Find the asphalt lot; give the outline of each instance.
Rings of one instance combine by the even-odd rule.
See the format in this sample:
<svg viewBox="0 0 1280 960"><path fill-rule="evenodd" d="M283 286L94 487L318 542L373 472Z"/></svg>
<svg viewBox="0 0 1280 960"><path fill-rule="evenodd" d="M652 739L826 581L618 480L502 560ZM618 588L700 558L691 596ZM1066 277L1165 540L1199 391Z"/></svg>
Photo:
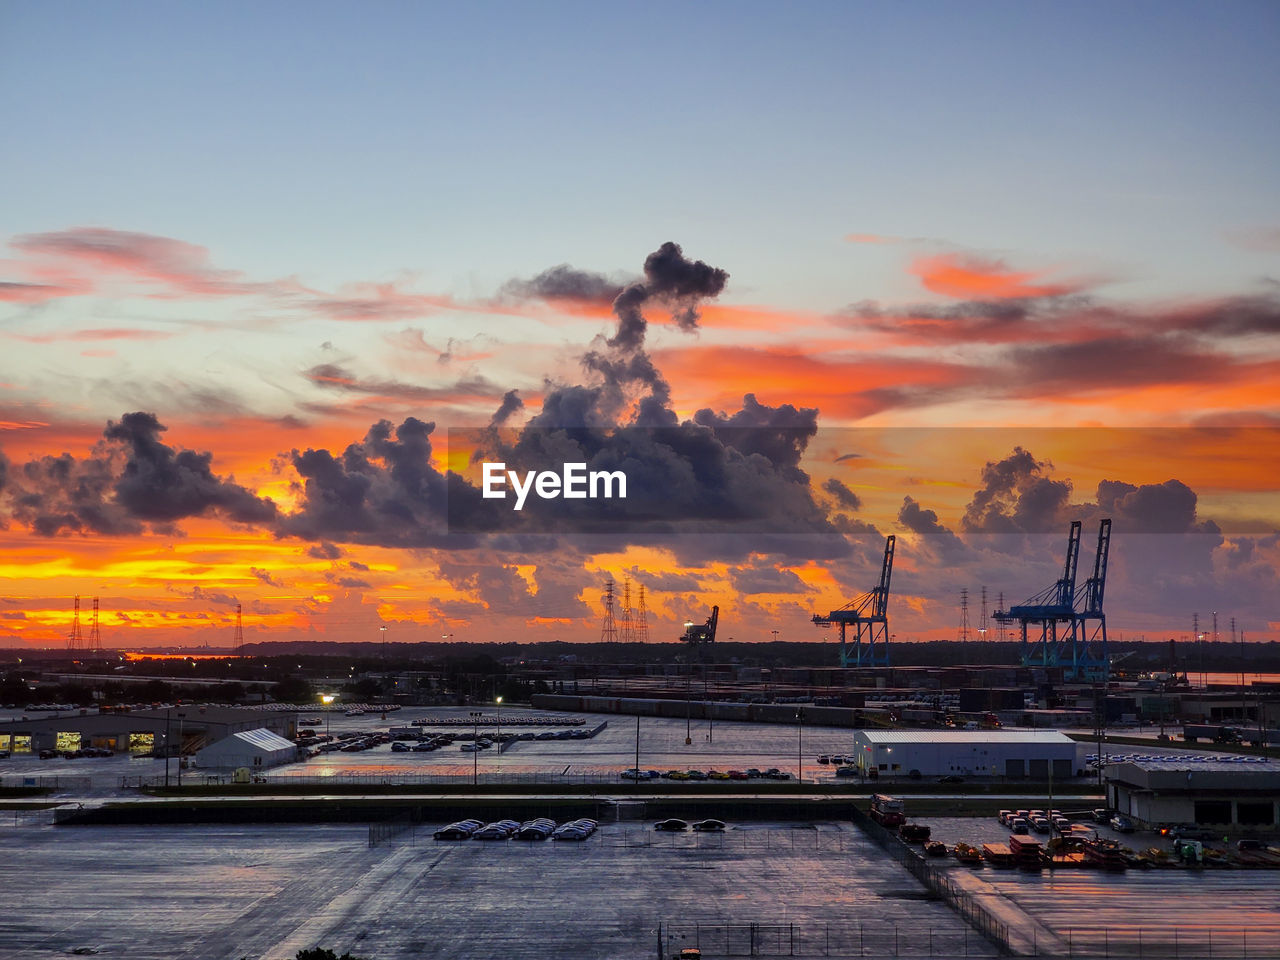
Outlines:
<svg viewBox="0 0 1280 960"><path fill-rule="evenodd" d="M343 827L86 828L10 827L0 832L7 849L0 872L7 903L0 925L0 956L17 960L64 956L79 948L133 960L292 959L298 950L319 945L380 960L419 958L653 958L662 924L666 953L700 942L709 958L737 951L744 937L759 936L758 955L786 954L796 942L809 954L835 945L852 953L857 937L867 957L908 956L993 956L993 949L849 824L750 824L721 836L654 834L649 824L606 824L586 843L434 842L424 829L372 850L366 846L366 830Z"/></svg>

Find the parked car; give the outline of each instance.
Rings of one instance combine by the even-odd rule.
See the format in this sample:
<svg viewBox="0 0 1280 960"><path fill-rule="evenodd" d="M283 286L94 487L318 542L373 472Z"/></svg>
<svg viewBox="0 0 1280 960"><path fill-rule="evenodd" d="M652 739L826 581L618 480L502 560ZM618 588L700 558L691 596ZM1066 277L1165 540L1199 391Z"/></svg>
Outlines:
<svg viewBox="0 0 1280 960"><path fill-rule="evenodd" d="M687 829L688 825L686 821L676 818L669 818L655 824L655 830L664 831L683 831Z"/></svg>
<svg viewBox="0 0 1280 960"><path fill-rule="evenodd" d="M1135 826L1132 820L1125 816L1117 814L1110 820L1110 826L1118 832L1125 833L1129 833L1134 832Z"/></svg>
<svg viewBox="0 0 1280 960"><path fill-rule="evenodd" d="M937 782L941 784L956 784L964 782L964 777L957 775L946 775L939 777Z"/></svg>
<svg viewBox="0 0 1280 960"><path fill-rule="evenodd" d="M1016 835L1029 835L1030 831L1030 826L1028 821L1021 817L1016 817L1011 820L1010 825L1011 832Z"/></svg>
<svg viewBox="0 0 1280 960"><path fill-rule="evenodd" d="M713 818L709 818L695 823L691 826L694 831L707 832L722 831L726 829L726 825L723 821Z"/></svg>

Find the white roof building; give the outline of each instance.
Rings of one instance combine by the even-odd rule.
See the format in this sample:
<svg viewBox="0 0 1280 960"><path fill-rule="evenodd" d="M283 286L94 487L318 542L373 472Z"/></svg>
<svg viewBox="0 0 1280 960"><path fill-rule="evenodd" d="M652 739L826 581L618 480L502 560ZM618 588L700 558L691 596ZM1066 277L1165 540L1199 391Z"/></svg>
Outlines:
<svg viewBox="0 0 1280 960"><path fill-rule="evenodd" d="M854 733L858 767L865 773L874 768L879 776L910 776L914 770L921 776L933 777L950 775L1042 780L1071 778L1077 774L1080 745L1060 732L1048 730L859 730Z"/></svg>
<svg viewBox="0 0 1280 960"><path fill-rule="evenodd" d="M196 766L214 769L232 769L243 767L258 770L292 762L297 758L297 748L294 743L265 728L236 732L195 753Z"/></svg>

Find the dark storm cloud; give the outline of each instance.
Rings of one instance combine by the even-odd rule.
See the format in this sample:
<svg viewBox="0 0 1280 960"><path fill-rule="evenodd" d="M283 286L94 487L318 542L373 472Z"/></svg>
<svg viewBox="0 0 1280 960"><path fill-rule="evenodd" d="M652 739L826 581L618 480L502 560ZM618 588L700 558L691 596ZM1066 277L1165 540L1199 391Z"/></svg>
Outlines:
<svg viewBox="0 0 1280 960"><path fill-rule="evenodd" d="M362 579L351 577L337 577L330 580L338 586L350 589L367 589L371 587L370 583Z"/></svg>
<svg viewBox="0 0 1280 960"><path fill-rule="evenodd" d="M1134 485L1126 482L1107 480L1100 481L1097 491L1097 508L1102 515L1111 517L1125 529L1145 533L1218 533L1218 527L1210 521L1198 522L1197 517L1197 494L1181 481L1171 479L1159 484Z"/></svg>
<svg viewBox="0 0 1280 960"><path fill-rule="evenodd" d="M1217 524L1197 518L1197 495L1188 485L1174 478L1158 483L1137 485L1124 481L1105 479L1099 482L1093 501L1072 502L1072 481L1052 478L1053 465L1019 446L1003 459L986 463L982 471L982 486L973 494L960 524L965 533L1055 533L1066 529L1072 519L1091 523L1104 518L1112 518L1116 528L1132 534L1180 533L1219 534Z"/></svg>
<svg viewBox="0 0 1280 960"><path fill-rule="evenodd" d="M766 406L748 394L741 409L729 415L700 409L693 420L678 426L650 429L631 426L616 428L543 428L536 416L514 438L501 432L478 431L462 442L476 448L475 460L500 461L515 470L545 469L548 464L583 463L587 472L623 470L627 478L627 500L593 501L588 515L571 500L542 501L520 518L526 528L589 532L726 532L735 529L765 533L831 533L836 531L813 496L808 475L798 464L816 429L817 410ZM456 529L476 529L471 519L451 503L450 514Z"/></svg>
<svg viewBox="0 0 1280 960"><path fill-rule="evenodd" d="M270 572L262 568L250 567L250 573L264 584L277 588L281 588L285 585L280 581L272 576Z"/></svg>
<svg viewBox="0 0 1280 960"><path fill-rule="evenodd" d="M343 552L340 548L333 544L328 542L322 542L308 548L307 553L312 558L333 560L342 556Z"/></svg>
<svg viewBox="0 0 1280 960"><path fill-rule="evenodd" d="M308 539L399 546L440 546L447 545L446 512L450 483L462 484L454 474L443 475L432 466L430 437L435 425L409 417L397 428L385 419L372 425L362 442L350 444L339 457L325 450L292 451L291 462L303 481L301 505L297 511L281 519L278 528L281 533Z"/></svg>
<svg viewBox="0 0 1280 960"><path fill-rule="evenodd" d="M607 306L612 303L625 287L624 283L609 278L601 274L576 269L567 264L561 264L550 268L530 279L515 279L507 282L500 291L500 296L506 298L570 301Z"/></svg>
<svg viewBox="0 0 1280 960"><path fill-rule="evenodd" d="M41 535L52 536L63 531L115 535L138 533L144 523L157 528L185 518L215 514L234 522L249 524L268 523L276 518L276 506L229 479L218 477L211 470L212 454L172 448L159 440L165 428L152 413L134 412L108 424L101 443L91 456L78 460L69 454L41 457L14 469L6 496L12 515Z"/></svg>
<svg viewBox="0 0 1280 960"><path fill-rule="evenodd" d="M731 583L737 592L743 595L769 593L793 594L813 592L794 571L769 566L732 568L729 572Z"/></svg>
<svg viewBox="0 0 1280 960"><path fill-rule="evenodd" d="M908 530L920 536L914 545L917 552L925 554L936 562L955 564L967 560L969 551L964 542L951 530L941 522L934 510L924 508L910 496L905 496L897 518L899 523Z"/></svg>
<svg viewBox="0 0 1280 960"><path fill-rule="evenodd" d="M175 451L160 441L159 436L166 428L150 413L136 412L127 414L117 423L110 423L103 436L108 440L120 442L127 450L123 471L115 486L116 499L136 518L146 521L169 521L216 512L230 520L242 523L265 523L276 517L276 507L271 501L258 497L242 486L215 476L210 469L212 454L185 450Z"/></svg>
<svg viewBox="0 0 1280 960"><path fill-rule="evenodd" d="M822 485L823 490L834 497L839 506L855 511L861 508L861 500L853 490L837 478L829 478Z"/></svg>
<svg viewBox="0 0 1280 960"><path fill-rule="evenodd" d="M508 419L524 407L524 403L516 390L510 390L503 396L501 404L491 418L490 425L495 427L504 425Z"/></svg>
<svg viewBox="0 0 1280 960"><path fill-rule="evenodd" d="M141 532L142 524L113 496L120 465L110 450L99 456L78 460L69 454L42 457L14 468L6 494L13 517L43 536L53 536L63 532L120 535Z"/></svg>
<svg viewBox="0 0 1280 960"><path fill-rule="evenodd" d="M1037 460L1030 452L1016 446L1010 455L999 461L989 461L984 465L981 475L983 485L973 496L966 509L961 525L966 532L1001 533L1028 532L1047 532L1061 527L1071 492L1071 482L1055 480L1048 475L1052 468L1052 463Z"/></svg>
<svg viewBox="0 0 1280 960"><path fill-rule="evenodd" d="M623 350L634 350L643 345L647 325L641 310L649 301L657 302L670 310L672 318L683 330L695 329L699 318L698 307L701 300L717 296L723 291L729 275L723 269L712 267L702 261L688 261L678 243L666 242L646 258L644 265L645 279L629 285L618 294L613 304L613 310L619 321L617 332L608 342L609 346Z"/></svg>

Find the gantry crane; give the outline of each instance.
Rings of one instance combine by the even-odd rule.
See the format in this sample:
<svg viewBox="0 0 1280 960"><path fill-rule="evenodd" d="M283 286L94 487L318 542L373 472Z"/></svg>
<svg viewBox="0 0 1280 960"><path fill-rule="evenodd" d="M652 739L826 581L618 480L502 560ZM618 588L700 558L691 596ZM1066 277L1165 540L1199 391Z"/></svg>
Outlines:
<svg viewBox="0 0 1280 960"><path fill-rule="evenodd" d="M685 632L678 638L689 645L692 659L699 659L704 651L706 644L714 643L718 624L718 605L714 605L710 617L701 625L689 621L685 623Z"/></svg>
<svg viewBox="0 0 1280 960"><path fill-rule="evenodd" d="M1090 679L1101 675L1106 669L1106 626L1103 605L1110 541L1111 519L1103 519L1100 524L1093 573L1078 590L1076 580L1080 547L1081 521L1071 521L1063 576L1052 585L1023 603L995 613L995 619L1002 623L1019 622L1021 630L1021 662L1025 665L1066 667L1066 675L1073 679Z"/></svg>
<svg viewBox="0 0 1280 960"><path fill-rule="evenodd" d="M887 536L879 584L872 590L824 616L814 614L812 622L817 625L827 627L838 623L840 631L839 666L889 666L889 652L887 610L896 536ZM856 629L851 652L847 644L847 631L850 624Z"/></svg>

